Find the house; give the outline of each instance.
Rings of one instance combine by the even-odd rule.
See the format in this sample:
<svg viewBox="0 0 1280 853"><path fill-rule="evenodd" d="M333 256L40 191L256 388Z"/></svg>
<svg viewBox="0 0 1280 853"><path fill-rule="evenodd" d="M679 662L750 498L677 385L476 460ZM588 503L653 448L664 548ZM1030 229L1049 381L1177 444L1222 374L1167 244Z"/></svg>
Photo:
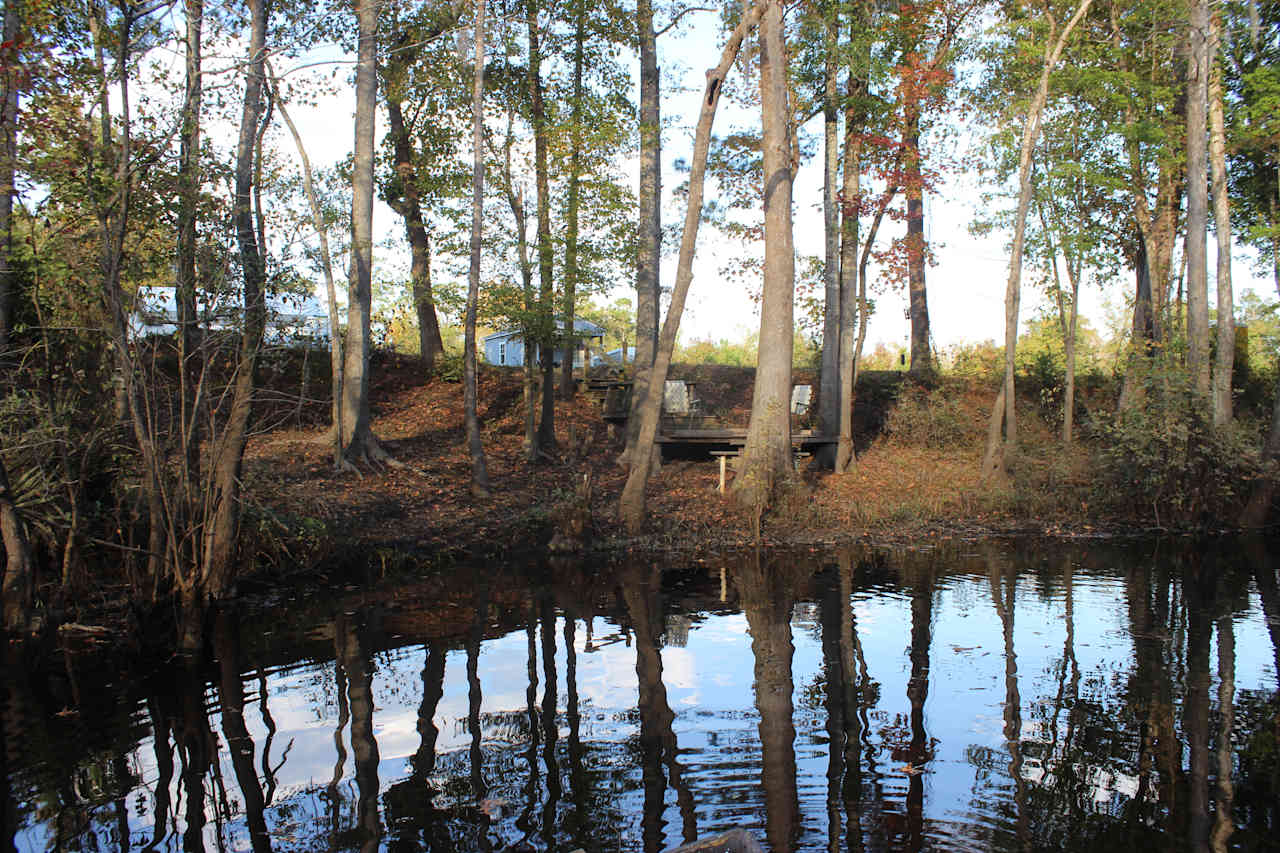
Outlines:
<svg viewBox="0 0 1280 853"><path fill-rule="evenodd" d="M315 296L286 293L267 295L267 323L264 337L267 344L284 345L303 342L326 346L330 336L327 310ZM175 334L178 330L176 287L144 286L137 290L129 317L129 329L131 337L163 336ZM243 312L240 293L215 296L211 299L209 294L201 293L196 296L201 327L210 330L235 330Z"/></svg>
<svg viewBox="0 0 1280 853"><path fill-rule="evenodd" d="M594 367L602 365L620 365L628 363L634 363L636 355L635 347L628 345L625 350L625 355L623 348L616 348L607 352L597 355L593 355L591 359L591 366Z"/></svg>
<svg viewBox="0 0 1280 853"><path fill-rule="evenodd" d="M507 366L523 365L525 340L520 330L509 330L488 335L483 340L483 354L485 362L492 365ZM605 329L587 320L575 317L572 345L574 367L579 368L588 362L588 352L594 347L602 347ZM553 351L553 364L560 365L563 360L564 350L562 345ZM564 335L564 320L558 317L556 321L558 337ZM537 343L533 342L533 353L535 364L538 359Z"/></svg>

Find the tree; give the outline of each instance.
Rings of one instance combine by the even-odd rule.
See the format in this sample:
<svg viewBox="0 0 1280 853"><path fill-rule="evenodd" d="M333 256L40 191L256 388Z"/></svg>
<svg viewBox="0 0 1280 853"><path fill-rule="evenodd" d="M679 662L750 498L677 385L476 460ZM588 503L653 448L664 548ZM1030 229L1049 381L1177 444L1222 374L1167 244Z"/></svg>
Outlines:
<svg viewBox="0 0 1280 853"><path fill-rule="evenodd" d="M584 0L573 0L574 44L572 60L572 90L570 96L570 121L569 166L566 213L565 253L562 300L562 311L566 340L561 368L560 395L566 399L571 399L575 392L572 346L568 343L575 340L575 318L577 285L579 277L579 214L582 186L582 163L584 104L585 95L583 86L586 16Z"/></svg>
<svg viewBox="0 0 1280 853"><path fill-rule="evenodd" d="M1207 401L1211 394L1207 284L1207 262L1208 192L1206 139L1210 54L1209 12L1207 0L1191 0L1188 33L1190 47L1188 59L1186 125L1186 165L1187 207L1185 231L1185 249L1187 300L1187 368L1194 392Z"/></svg>
<svg viewBox="0 0 1280 853"><path fill-rule="evenodd" d="M1209 139L1214 228L1217 242L1216 277L1217 307L1217 328L1215 361L1213 369L1213 424L1220 428L1232 419L1232 371L1235 349L1234 308L1231 255L1232 247L1226 164L1225 118L1220 50L1221 24L1217 12L1210 17L1210 42L1207 49L1210 66L1207 92L1210 132Z"/></svg>
<svg viewBox="0 0 1280 853"><path fill-rule="evenodd" d="M924 194L930 181L924 163L921 134L927 110L940 106L945 100L955 44L967 19L982 5L982 0L908 0L900 6L894 28L901 49L897 61L898 86L897 94L900 111L903 179L902 184L906 202L907 233L904 246L907 270L911 345L909 370L913 376L930 376L934 370L927 299L925 271L929 256L924 233Z"/></svg>
<svg viewBox="0 0 1280 853"><path fill-rule="evenodd" d="M1026 221L1032 195L1031 172L1032 157L1049 88L1050 75L1060 58L1068 38L1087 12L1093 0L1081 0L1073 15L1059 33L1057 21L1047 3L1044 10L1049 29L1045 42L1043 62L1037 89L1030 103L1024 123L1019 156L1019 194L1006 295L1005 354L1004 382L989 423L983 463L983 476L1004 470L1006 448L1016 447L1016 420L1014 375L1021 277ZM1002 417L1005 431L1004 442L1000 444L1000 425Z"/></svg>
<svg viewBox="0 0 1280 853"><path fill-rule="evenodd" d="M342 409L344 378L344 364L335 283L325 220L314 185L310 161L299 133L289 114L274 74L268 64L264 66L272 78L277 98L277 106L295 143L303 171L303 184L311 215L312 225L318 237L320 266L324 278L329 319L332 403L331 408L334 463L336 468L342 468L344 455Z"/></svg>
<svg viewBox="0 0 1280 853"><path fill-rule="evenodd" d="M637 223L635 376L650 369L657 358L659 321L661 240L661 138L660 79L651 0L637 0L636 18L640 67L639 142L640 173ZM626 445L621 460L627 462L638 443L641 417L639 413L640 397L633 394L631 411L627 423Z"/></svg>
<svg viewBox="0 0 1280 853"><path fill-rule="evenodd" d="M431 237L424 209L423 186L428 180L422 161L442 153L454 140L447 121L440 121L439 89L450 89L449 85L419 85L414 73L427 53L430 66L445 65L448 60L431 47L456 22L459 4L450 4L442 7L423 7L423 21L395 19L389 59L380 67L386 99L388 118L388 137L392 145L393 171L384 188L388 203L403 219L411 256L410 287L419 332L419 351L426 373L431 373L443 347L431 276ZM411 100L417 106L407 122L402 102ZM426 48L412 48L413 43L426 44ZM428 116L432 119L424 124L418 120ZM415 138L424 150L417 150Z"/></svg>
<svg viewBox="0 0 1280 853"><path fill-rule="evenodd" d="M769 2L760 21L760 90L762 123L763 195L765 238L764 283L760 330L760 346L748 433L733 491L738 502L758 513L793 476L791 449L790 412L795 276L792 225L793 140L790 132L786 48L783 35L782 7L779 2Z"/></svg>
<svg viewBox="0 0 1280 853"><path fill-rule="evenodd" d="M542 372L541 412L537 441L540 452L548 452L556 447L554 420L554 370L553 353L555 348L556 326L553 315L554 280L554 256L551 238L549 169L548 164L549 124L546 114L541 67L542 58L541 27L537 0L526 0L526 17L528 40L527 76L529 97L529 115L533 133L535 152L535 180L537 231L537 266L539 274L539 317L536 337Z"/></svg>
<svg viewBox="0 0 1280 853"><path fill-rule="evenodd" d="M473 98L473 143L472 216L468 294L465 313L464 376L464 414L471 465L471 491L477 498L489 497L489 484L477 412L477 379L476 320L480 281L481 245L483 224L484 169L485 165L484 136L485 10L485 0L475 0Z"/></svg>
<svg viewBox="0 0 1280 853"><path fill-rule="evenodd" d="M824 299L822 349L819 391L821 429L824 435L830 436L839 434L842 408L850 395L841 387L840 372L843 337L841 333L843 316L842 308L840 266L841 211L838 204L838 190L840 149L839 136L839 21L835 9L822 9L825 34L822 102L823 126ZM835 467L835 447L828 445L824 447L825 463Z"/></svg>
<svg viewBox="0 0 1280 853"><path fill-rule="evenodd" d="M6 556L5 565L1 573L0 603L3 613L0 629L14 635L24 633L29 628L34 601L34 566L22 519L18 512L11 490L6 468L0 457L0 529Z"/></svg>
<svg viewBox="0 0 1280 853"><path fill-rule="evenodd" d="M656 437L662 398L660 390L664 387L683 309L692 280L692 263L702 214L704 185L712 125L726 77L736 58L743 40L758 23L765 9L765 2L757 2L747 9L722 50L719 64L707 73L691 158L686 211L675 283L652 369L638 372L633 390L632 417L639 419L640 427L635 446L638 450L652 448ZM620 501L619 514L629 533L636 534L642 527L645 515L645 489L649 475L652 452L641 452L633 456Z"/></svg>
<svg viewBox="0 0 1280 853"><path fill-rule="evenodd" d="M0 44L0 130L0 355L8 349L13 323L13 310L17 289L17 276L11 260L12 242L13 206L17 160L19 91L21 87L21 68L19 57L23 3L19 0L6 0L3 13L3 35Z"/></svg>
<svg viewBox="0 0 1280 853"><path fill-rule="evenodd" d="M356 100L352 181L351 246L348 292L348 322L344 352L342 411L344 453L348 464L385 461L390 458L372 432L369 403L372 293L372 228L376 91L376 50L379 6L372 0L355 0L355 12L358 25L357 61L355 78Z"/></svg>
<svg viewBox="0 0 1280 853"><path fill-rule="evenodd" d="M249 0L251 29L242 118L236 151L234 217L243 281L243 316L239 357L230 409L224 430L210 444L210 517L206 522L202 545L201 570L178 578L184 609L184 648L195 652L202 641L193 620L202 619L207 602L226 596L231 590L239 531L241 470L254 392L256 357L262 342L266 319L265 287L266 281L265 247L260 240L260 222L255 222L251 201L255 175L255 162L261 155L260 141L264 91L268 0Z"/></svg>

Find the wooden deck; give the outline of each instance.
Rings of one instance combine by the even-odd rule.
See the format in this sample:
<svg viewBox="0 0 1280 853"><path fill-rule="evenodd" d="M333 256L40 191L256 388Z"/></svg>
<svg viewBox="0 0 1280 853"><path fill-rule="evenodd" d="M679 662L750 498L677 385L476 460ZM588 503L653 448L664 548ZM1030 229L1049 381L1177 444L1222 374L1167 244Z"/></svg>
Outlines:
<svg viewBox="0 0 1280 853"><path fill-rule="evenodd" d="M671 427L664 425L663 430L655 439L658 444L668 446L695 447L702 446L709 447L716 446L741 447L745 445L747 436L747 427L691 428ZM838 443L838 437L823 435L812 429L792 430L791 440L794 447L801 448L814 448Z"/></svg>

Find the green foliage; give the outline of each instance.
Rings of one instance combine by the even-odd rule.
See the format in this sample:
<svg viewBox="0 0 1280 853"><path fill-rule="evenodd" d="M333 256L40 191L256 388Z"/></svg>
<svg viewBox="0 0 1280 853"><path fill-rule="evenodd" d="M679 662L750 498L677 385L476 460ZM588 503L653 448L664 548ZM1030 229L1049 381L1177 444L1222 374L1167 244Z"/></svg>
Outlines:
<svg viewBox="0 0 1280 853"><path fill-rule="evenodd" d="M1004 371L1004 348L990 339L980 343L961 343L950 348L945 355L945 364L952 375L972 380L989 381L994 382Z"/></svg>
<svg viewBox="0 0 1280 853"><path fill-rule="evenodd" d="M673 362L687 364L716 364L743 367L755 367L757 358L758 333L752 332L739 342L723 338L717 341L710 338L693 340L685 344L678 344L673 357Z"/></svg>
<svg viewBox="0 0 1280 853"><path fill-rule="evenodd" d="M446 348L445 352L438 356L436 361L435 378L452 383L461 383L463 376L463 366L464 357L462 351L452 351Z"/></svg>
<svg viewBox="0 0 1280 853"><path fill-rule="evenodd" d="M1104 416L1092 425L1097 449L1097 503L1121 516L1161 526L1217 527L1233 525L1261 470L1258 436L1240 424L1216 431L1210 422L1210 406L1192 393L1188 378L1182 369L1156 367L1142 374L1140 398L1129 411Z"/></svg>

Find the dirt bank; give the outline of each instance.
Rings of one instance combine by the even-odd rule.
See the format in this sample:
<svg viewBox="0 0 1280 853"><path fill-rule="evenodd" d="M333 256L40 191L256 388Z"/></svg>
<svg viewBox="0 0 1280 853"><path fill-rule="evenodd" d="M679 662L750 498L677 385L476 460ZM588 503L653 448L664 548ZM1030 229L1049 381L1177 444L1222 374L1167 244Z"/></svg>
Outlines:
<svg viewBox="0 0 1280 853"><path fill-rule="evenodd" d="M407 548L446 556L526 548L546 541L557 509L571 499L585 476L592 479L590 550L630 547L699 550L736 546L756 541L756 521L717 491L718 466L709 458L668 462L650 483L650 525L639 541L625 537L614 517L625 474L615 461L621 444L617 429L602 420L599 399L584 394L558 403L556 461L531 465L523 457L523 406L518 372L486 367L479 377L480 414L493 498L478 502L469 492L469 461L464 443L460 384L441 380L419 381L416 361L402 358L383 365L373 399L374 428L404 467L365 470L359 476L333 472L323 426L272 430L253 439L245 462L251 517L264 541L287 543L300 560L334 548ZM906 423L914 437L905 443L884 431L903 383L901 373L870 377L860 388L857 412L859 463L855 472L841 476L802 470L802 488L761 520L762 541L778 544L830 543L860 539L901 540L939 533L970 534L1016 531L1092 533L1097 527L1086 504L1070 498L1088 475L1084 452L1058 454L1048 466L1025 466L1014 480L982 485L978 479L982 425L993 395L976 385L959 381L946 383L948 425ZM703 410L746 425L753 375L750 369L717 366L675 367L673 375L693 382ZM1024 429L1050 434L1029 415ZM796 382L816 382L810 372L799 372ZM942 428L938 442L928 438Z"/></svg>

